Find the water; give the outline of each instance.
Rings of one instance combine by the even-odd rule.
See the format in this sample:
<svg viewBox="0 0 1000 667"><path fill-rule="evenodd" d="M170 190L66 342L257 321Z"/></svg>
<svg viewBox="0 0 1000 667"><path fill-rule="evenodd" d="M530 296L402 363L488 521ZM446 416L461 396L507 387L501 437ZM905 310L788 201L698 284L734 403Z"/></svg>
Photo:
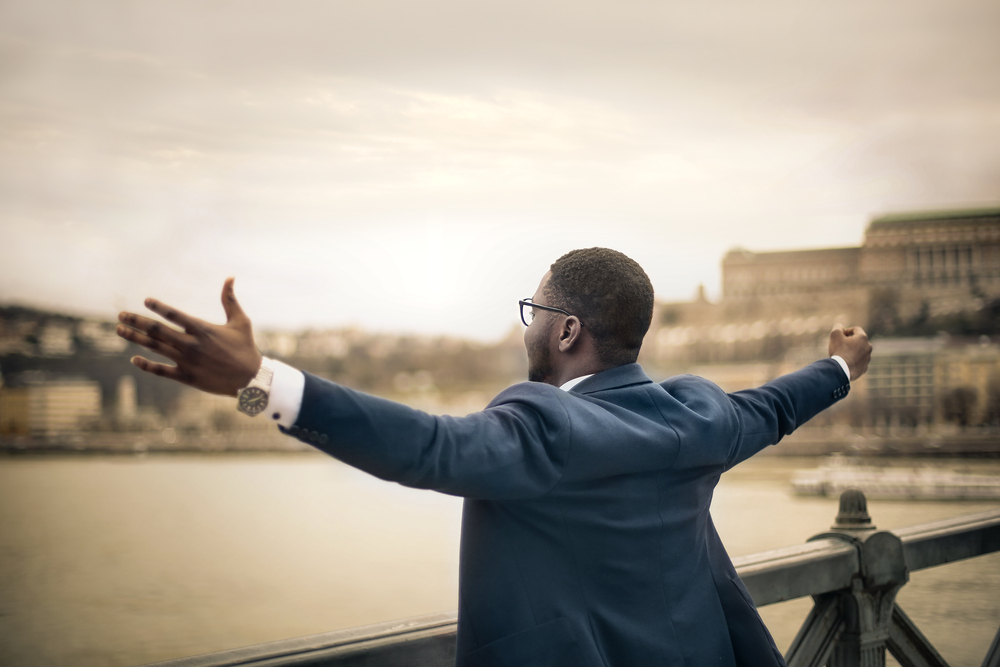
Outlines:
<svg viewBox="0 0 1000 667"><path fill-rule="evenodd" d="M126 666L456 608L460 500L383 483L320 455L193 456L0 458L0 663L4 665ZM799 543L828 527L837 511L835 499L792 497L787 480L794 467L815 465L815 461L762 458L749 461L722 480L713 507L714 518L732 556ZM898 601L953 667L978 667L1000 620L1000 553L912 574ZM899 527L997 507L997 503L872 501L869 508L879 528ZM812 604L806 599L766 607L761 610L780 648L787 647Z"/></svg>

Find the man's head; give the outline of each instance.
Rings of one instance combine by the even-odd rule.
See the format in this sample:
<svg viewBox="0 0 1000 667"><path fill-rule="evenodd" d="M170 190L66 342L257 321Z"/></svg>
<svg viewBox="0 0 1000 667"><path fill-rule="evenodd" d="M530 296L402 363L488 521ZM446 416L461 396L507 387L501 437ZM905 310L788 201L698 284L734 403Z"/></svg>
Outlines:
<svg viewBox="0 0 1000 667"><path fill-rule="evenodd" d="M636 262L620 252L604 248L590 248L569 251L550 266L550 276L544 290L549 305L559 307L579 317L593 339L600 360L611 367L635 362L644 337L651 323L654 297L653 288L646 273Z"/></svg>
<svg viewBox="0 0 1000 667"><path fill-rule="evenodd" d="M578 363L581 355L593 357L587 373L634 362L651 321L653 304L653 289L647 275L638 264L620 252L603 248L589 248L569 252L554 262L535 295L535 302L566 310L572 317L541 310L539 321L526 332L525 339L529 360L529 379L545 381L560 375L556 367L561 361L556 352L567 352Z"/></svg>

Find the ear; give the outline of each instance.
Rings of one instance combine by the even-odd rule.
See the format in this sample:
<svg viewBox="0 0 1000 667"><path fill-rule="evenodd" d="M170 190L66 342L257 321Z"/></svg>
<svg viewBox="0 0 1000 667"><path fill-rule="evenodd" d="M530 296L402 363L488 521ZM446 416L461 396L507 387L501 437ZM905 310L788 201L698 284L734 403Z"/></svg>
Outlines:
<svg viewBox="0 0 1000 667"><path fill-rule="evenodd" d="M582 325L579 319L575 316L570 315L566 318L559 330L558 350L563 353L569 352L579 346L582 334Z"/></svg>

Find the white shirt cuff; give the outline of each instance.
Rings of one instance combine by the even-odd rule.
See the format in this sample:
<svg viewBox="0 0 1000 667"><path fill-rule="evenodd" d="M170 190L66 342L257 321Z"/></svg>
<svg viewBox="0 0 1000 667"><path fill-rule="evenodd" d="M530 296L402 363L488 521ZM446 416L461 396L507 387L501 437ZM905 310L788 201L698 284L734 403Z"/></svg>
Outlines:
<svg viewBox="0 0 1000 667"><path fill-rule="evenodd" d="M268 419L286 428L292 426L297 419L301 407L304 390L305 378L302 372L288 365L276 360L268 359L268 363L274 370L266 413Z"/></svg>
<svg viewBox="0 0 1000 667"><path fill-rule="evenodd" d="M848 382L850 382L850 373L849 368L846 362L843 358L838 355L832 355L830 358L834 360L839 364L843 371Z"/></svg>

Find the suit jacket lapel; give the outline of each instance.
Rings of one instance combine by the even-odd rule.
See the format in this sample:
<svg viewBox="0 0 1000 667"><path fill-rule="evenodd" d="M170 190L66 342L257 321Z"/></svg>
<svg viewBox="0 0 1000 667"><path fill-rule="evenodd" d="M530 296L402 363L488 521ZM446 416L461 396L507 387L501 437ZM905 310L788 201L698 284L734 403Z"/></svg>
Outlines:
<svg viewBox="0 0 1000 667"><path fill-rule="evenodd" d="M627 386L652 382L637 363L632 363L610 369L593 375L570 389L570 393L590 394L607 390L621 388Z"/></svg>

